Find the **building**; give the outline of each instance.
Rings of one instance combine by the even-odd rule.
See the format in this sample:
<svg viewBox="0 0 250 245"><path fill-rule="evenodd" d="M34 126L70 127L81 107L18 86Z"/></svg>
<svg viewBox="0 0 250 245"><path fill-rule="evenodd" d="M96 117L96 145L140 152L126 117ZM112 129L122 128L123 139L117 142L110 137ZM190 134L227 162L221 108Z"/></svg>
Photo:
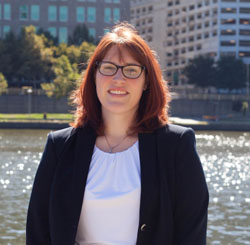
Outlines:
<svg viewBox="0 0 250 245"><path fill-rule="evenodd" d="M76 26L80 24L85 24L89 30L89 34L96 39L99 39L111 26L120 21L129 20L130 12L129 1L115 0L34 0L24 0L20 1L12 0L0 0L0 38L2 38L10 31L18 34L23 26L33 25L37 28L41 28L50 32L54 37L58 37L59 43L63 42L67 43L69 37L73 32Z"/></svg>
<svg viewBox="0 0 250 245"><path fill-rule="evenodd" d="M242 58L244 63L250 64L250 0L131 0L131 23L135 25L139 32L150 44L157 53L159 57L161 66L164 72L165 78L174 85L178 85L185 84L185 78L183 74L183 69L187 64L189 60L200 54L207 54L217 59L223 55L232 55L238 58Z"/></svg>

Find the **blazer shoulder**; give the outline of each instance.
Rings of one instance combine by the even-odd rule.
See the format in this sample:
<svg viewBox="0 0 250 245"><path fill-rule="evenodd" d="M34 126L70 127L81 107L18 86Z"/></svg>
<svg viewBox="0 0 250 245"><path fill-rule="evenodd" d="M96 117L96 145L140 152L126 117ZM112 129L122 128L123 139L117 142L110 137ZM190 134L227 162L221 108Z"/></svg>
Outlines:
<svg viewBox="0 0 250 245"><path fill-rule="evenodd" d="M59 130L51 132L50 133L50 134L53 139L53 141L57 141L64 142L76 132L76 128L71 127L67 127L69 128L66 128Z"/></svg>
<svg viewBox="0 0 250 245"><path fill-rule="evenodd" d="M194 134L194 130L192 128L186 127L181 126L172 124L167 124L157 130L157 134L163 136L169 135L174 136L179 138L180 137L184 134L188 132L192 134Z"/></svg>

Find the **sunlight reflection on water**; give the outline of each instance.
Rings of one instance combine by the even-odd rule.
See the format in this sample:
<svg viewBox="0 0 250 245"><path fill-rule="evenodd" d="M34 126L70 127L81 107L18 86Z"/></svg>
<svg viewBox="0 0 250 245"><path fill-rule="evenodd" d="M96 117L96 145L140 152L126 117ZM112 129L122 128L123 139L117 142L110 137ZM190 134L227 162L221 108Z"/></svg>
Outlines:
<svg viewBox="0 0 250 245"><path fill-rule="evenodd" d="M199 152L205 173L210 193L210 198L208 230L208 244L236 245L245 244L250 244L250 137L250 133L236 132L197 132L196 135L198 152ZM44 130L0 130L0 205L0 245L11 244L17 245L25 243L25 227L27 207L34 176L42 154L48 131Z"/></svg>

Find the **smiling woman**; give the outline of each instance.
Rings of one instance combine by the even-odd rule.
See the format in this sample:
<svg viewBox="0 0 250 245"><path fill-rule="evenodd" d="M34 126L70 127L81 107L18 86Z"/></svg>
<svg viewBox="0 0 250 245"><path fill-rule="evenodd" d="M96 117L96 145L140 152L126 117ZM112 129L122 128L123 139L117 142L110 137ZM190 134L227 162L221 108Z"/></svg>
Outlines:
<svg viewBox="0 0 250 245"><path fill-rule="evenodd" d="M193 130L168 124L168 105L170 98L168 89L164 80L155 54L132 26L126 23L120 23L102 38L90 60L79 88L74 92L73 97L76 107L75 120L71 127L50 134L35 178L29 206L27 222L27 244L84 245L92 244L103 245L153 245L206 244L206 233L208 198L208 192L200 160L195 147L195 138Z"/></svg>

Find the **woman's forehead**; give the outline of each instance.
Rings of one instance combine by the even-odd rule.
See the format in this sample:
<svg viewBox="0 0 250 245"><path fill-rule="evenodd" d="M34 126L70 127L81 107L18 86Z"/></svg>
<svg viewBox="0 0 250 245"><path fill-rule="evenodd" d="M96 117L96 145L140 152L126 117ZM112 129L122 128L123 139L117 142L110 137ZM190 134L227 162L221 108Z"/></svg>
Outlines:
<svg viewBox="0 0 250 245"><path fill-rule="evenodd" d="M109 49L104 56L103 60L109 59L116 59L120 62L128 62L129 60L134 61L136 61L140 63L138 56L138 53L136 56L135 52L131 52L133 51L126 47L123 47L115 45L110 48Z"/></svg>

